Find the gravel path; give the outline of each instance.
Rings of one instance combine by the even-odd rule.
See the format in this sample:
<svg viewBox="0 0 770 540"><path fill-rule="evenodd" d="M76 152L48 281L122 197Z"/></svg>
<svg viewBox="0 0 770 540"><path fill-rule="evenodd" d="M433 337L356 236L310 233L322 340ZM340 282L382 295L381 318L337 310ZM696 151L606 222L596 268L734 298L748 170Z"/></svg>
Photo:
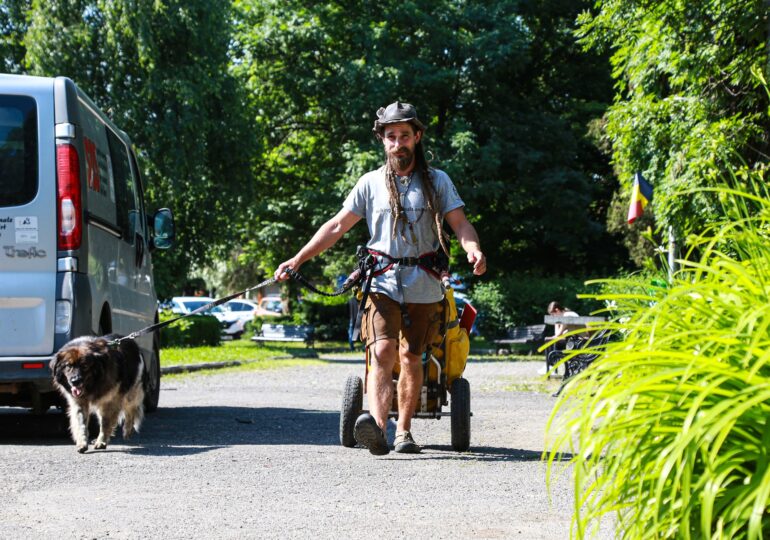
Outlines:
<svg viewBox="0 0 770 540"><path fill-rule="evenodd" d="M553 487L549 503L541 454L544 447L544 426L554 401L548 393L525 391L521 383L535 381L542 362L470 362L465 374L471 383L473 419L470 452L459 454L450 449L450 419L413 421L413 434L424 449L422 454L373 457L365 450L340 447L338 437L339 409L343 385L348 374L364 375L362 363L339 359L320 364L267 371L225 372L163 380L160 411L148 417L141 433L127 444L118 436L106 451L77 455L73 444L58 432L63 415L50 413L36 422L16 410L0 408L0 538L218 538L338 538L360 536L399 538L568 538L572 506L571 485L566 474Z"/></svg>

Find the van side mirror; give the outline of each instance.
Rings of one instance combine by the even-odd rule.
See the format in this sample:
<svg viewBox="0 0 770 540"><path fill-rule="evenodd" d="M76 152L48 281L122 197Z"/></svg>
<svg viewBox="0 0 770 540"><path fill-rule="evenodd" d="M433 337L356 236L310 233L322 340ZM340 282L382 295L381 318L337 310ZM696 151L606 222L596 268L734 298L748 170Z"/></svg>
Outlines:
<svg viewBox="0 0 770 540"><path fill-rule="evenodd" d="M152 247L159 249L168 249L174 244L175 236L175 231L173 215L170 209L166 208L162 208L156 212L153 217L153 226Z"/></svg>

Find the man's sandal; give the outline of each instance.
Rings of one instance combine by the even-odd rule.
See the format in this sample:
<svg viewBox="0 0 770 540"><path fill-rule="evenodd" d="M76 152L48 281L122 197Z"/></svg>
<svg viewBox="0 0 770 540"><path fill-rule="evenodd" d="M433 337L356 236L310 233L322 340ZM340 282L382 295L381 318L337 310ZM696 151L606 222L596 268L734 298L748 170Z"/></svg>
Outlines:
<svg viewBox="0 0 770 540"><path fill-rule="evenodd" d="M414 439L409 431L404 431L402 432L397 432L394 443L396 453L402 453L415 454L421 452L421 447L415 443Z"/></svg>
<svg viewBox="0 0 770 540"><path fill-rule="evenodd" d="M357 442L363 446L369 449L371 454L379 456L388 454L390 450L386 440L385 435L382 430L377 424L375 419L369 413L364 413L357 418L354 428L354 437Z"/></svg>

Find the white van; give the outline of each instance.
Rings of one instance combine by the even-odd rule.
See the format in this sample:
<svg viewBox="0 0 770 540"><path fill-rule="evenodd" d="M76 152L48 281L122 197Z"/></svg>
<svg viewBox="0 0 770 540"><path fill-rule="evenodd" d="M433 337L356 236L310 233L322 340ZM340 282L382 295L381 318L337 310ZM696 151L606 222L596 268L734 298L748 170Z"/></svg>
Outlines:
<svg viewBox="0 0 770 540"><path fill-rule="evenodd" d="M62 345L80 335L127 334L153 324L158 318L150 252L155 248L169 248L173 241L173 218L167 208L146 219L141 180L130 138L115 126L70 79L0 75L0 406L23 406L41 413L60 402L51 385L49 361ZM160 384L159 350L156 333L137 338L145 363L146 410L157 409Z"/></svg>

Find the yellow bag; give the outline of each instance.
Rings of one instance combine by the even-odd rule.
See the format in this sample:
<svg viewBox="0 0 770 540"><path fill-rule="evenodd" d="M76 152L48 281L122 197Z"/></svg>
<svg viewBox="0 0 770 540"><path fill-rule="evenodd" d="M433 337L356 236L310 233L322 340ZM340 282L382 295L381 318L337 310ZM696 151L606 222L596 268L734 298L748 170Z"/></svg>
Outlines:
<svg viewBox="0 0 770 540"><path fill-rule="evenodd" d="M433 344L432 353L438 360L444 360L444 370L447 377L447 387L451 387L452 382L463 375L469 353L470 347L470 341L467 331L459 325L459 318L452 288L447 288L444 303L445 303L443 332L439 337L439 341Z"/></svg>

